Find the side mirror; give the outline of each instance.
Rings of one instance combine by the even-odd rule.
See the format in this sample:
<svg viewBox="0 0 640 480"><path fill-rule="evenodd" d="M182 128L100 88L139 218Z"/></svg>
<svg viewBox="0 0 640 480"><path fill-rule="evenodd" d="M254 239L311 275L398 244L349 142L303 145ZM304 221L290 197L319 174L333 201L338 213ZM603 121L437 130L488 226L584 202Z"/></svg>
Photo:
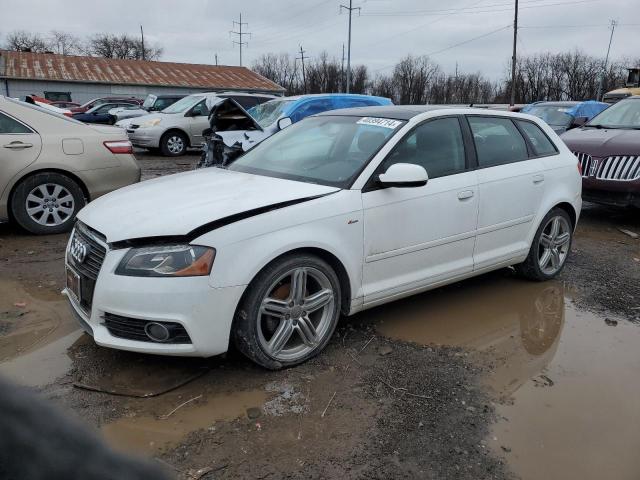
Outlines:
<svg viewBox="0 0 640 480"><path fill-rule="evenodd" d="M293 123L291 118L289 117L282 117L284 118L280 118L277 123L278 129L281 130L289 126Z"/></svg>
<svg viewBox="0 0 640 480"><path fill-rule="evenodd" d="M385 173L379 175L378 180L379 184L386 187L394 187L401 188L418 187L426 185L428 180L428 175L426 170L421 166L413 164L403 163L398 163L390 166Z"/></svg>
<svg viewBox="0 0 640 480"><path fill-rule="evenodd" d="M573 128L580 127L587 123L588 119L588 117L575 117L570 126L570 128Z"/></svg>

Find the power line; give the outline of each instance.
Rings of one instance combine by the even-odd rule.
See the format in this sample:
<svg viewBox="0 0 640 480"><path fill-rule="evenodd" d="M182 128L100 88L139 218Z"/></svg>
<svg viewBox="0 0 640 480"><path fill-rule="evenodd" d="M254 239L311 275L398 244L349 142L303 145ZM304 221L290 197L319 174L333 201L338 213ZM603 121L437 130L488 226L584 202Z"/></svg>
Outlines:
<svg viewBox="0 0 640 480"><path fill-rule="evenodd" d="M360 15L361 7L352 7L352 0L349 0L349 6L340 5L340 13L344 9L348 10L349 14L348 29L348 44L347 63L346 86L346 93L350 93L351 66L351 41L352 19L352 14L354 10L357 10Z"/></svg>
<svg viewBox="0 0 640 480"><path fill-rule="evenodd" d="M233 40L233 43L239 45L239 65L242 66L242 46L248 46L248 42L243 41L243 37L246 35L251 36L251 33L247 32L243 32L243 26L248 26L248 23L242 22L242 13L239 14L239 22L233 21L233 25L235 28L236 24L239 28L239 31L232 30L230 33L232 35L237 35L238 40Z"/></svg>
<svg viewBox="0 0 640 480"><path fill-rule="evenodd" d="M486 33L466 40L446 47L432 52L427 53L426 56L431 56L439 54L457 47L471 42L480 39L484 38L504 30L511 28L512 24L507 25ZM386 69L395 65L388 65L375 70L373 71L376 72Z"/></svg>

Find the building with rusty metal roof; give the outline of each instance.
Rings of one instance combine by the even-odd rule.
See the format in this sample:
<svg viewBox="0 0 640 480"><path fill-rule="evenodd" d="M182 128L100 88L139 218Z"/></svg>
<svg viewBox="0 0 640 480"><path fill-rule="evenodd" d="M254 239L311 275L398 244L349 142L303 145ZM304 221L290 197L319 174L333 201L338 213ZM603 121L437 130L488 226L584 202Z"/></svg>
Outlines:
<svg viewBox="0 0 640 480"><path fill-rule="evenodd" d="M154 61L129 60L83 56L71 56L46 53L37 53L0 50L0 93L14 98L34 94L53 99L61 96L56 94L70 93L73 101L83 103L99 96L132 96L143 98L148 94L185 94L209 91L239 91L257 93L284 94L284 88L245 67L231 66L221 66Z"/></svg>

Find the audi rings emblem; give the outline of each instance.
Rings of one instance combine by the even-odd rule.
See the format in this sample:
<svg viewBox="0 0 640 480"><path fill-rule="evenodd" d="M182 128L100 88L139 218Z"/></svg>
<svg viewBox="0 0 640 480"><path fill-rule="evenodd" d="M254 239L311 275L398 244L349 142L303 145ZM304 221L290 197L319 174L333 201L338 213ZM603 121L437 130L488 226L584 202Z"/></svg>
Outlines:
<svg viewBox="0 0 640 480"><path fill-rule="evenodd" d="M74 236L72 240L69 248L69 252L71 256L78 264L82 264L86 259L89 252L90 246L81 240Z"/></svg>

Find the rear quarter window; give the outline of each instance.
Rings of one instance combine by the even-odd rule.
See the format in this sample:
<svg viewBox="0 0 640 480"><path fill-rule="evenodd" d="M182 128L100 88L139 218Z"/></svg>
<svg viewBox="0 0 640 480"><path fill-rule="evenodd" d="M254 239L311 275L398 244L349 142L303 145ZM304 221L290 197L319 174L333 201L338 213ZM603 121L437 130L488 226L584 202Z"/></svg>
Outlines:
<svg viewBox="0 0 640 480"><path fill-rule="evenodd" d="M517 120L518 125L528 139L533 149L536 156L544 156L558 154L558 149L542 130L539 126L529 121Z"/></svg>
<svg viewBox="0 0 640 480"><path fill-rule="evenodd" d="M0 134L20 134L33 133L30 129L24 125L10 117L0 112Z"/></svg>

